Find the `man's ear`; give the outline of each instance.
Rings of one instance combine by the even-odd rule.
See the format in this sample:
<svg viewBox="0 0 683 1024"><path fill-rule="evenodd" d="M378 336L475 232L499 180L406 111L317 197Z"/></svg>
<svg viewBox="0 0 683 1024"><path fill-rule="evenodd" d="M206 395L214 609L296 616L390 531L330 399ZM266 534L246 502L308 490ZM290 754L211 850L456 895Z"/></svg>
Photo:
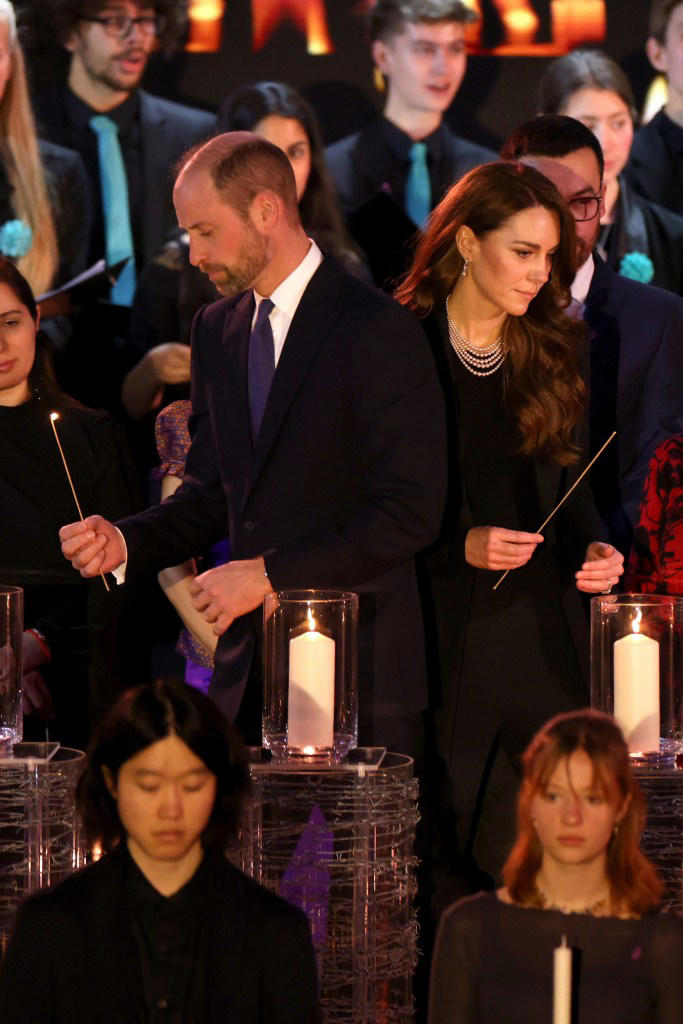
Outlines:
<svg viewBox="0 0 683 1024"><path fill-rule="evenodd" d="M117 798L117 794L115 782L111 771L107 766L103 765L101 770L103 779L106 787L109 793L115 801Z"/></svg>
<svg viewBox="0 0 683 1024"><path fill-rule="evenodd" d="M76 50L78 45L78 32L77 28L73 28L61 41L64 48L69 52L73 54Z"/></svg>
<svg viewBox="0 0 683 1024"><path fill-rule="evenodd" d="M650 36L646 41L645 48L647 56L652 66L658 71L664 73L668 73L668 61L665 46L654 37Z"/></svg>
<svg viewBox="0 0 683 1024"><path fill-rule="evenodd" d="M381 40L377 39L371 45L371 53L374 63L385 76L387 72L387 62L386 58L387 50L386 44Z"/></svg>
<svg viewBox="0 0 683 1024"><path fill-rule="evenodd" d="M252 222L258 231L269 231L276 225L280 218L281 201L277 195L269 190L265 190L254 196L249 209L249 215Z"/></svg>

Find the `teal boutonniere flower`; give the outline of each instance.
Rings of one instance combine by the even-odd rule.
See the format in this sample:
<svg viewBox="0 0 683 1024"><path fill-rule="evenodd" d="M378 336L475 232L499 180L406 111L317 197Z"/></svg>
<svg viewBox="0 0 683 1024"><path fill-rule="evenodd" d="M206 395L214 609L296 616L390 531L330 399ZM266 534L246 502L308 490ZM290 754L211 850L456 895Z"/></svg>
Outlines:
<svg viewBox="0 0 683 1024"><path fill-rule="evenodd" d="M32 243L33 235L31 227L19 219L14 219L5 222L0 228L0 252L5 256L13 260L21 259L29 250Z"/></svg>
<svg viewBox="0 0 683 1024"><path fill-rule="evenodd" d="M628 278L644 283L648 283L654 278L654 266L652 261L649 256L641 252L636 251L632 251L625 254L620 263L619 270L619 274Z"/></svg>

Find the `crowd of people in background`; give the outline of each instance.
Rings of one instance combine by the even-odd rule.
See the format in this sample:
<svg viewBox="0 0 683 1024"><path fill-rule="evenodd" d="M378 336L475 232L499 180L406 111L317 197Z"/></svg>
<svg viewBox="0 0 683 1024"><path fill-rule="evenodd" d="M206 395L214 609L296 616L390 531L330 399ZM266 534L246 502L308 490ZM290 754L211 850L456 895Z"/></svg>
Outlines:
<svg viewBox="0 0 683 1024"><path fill-rule="evenodd" d="M132 862L164 893L124 815L119 781L132 760L178 742L190 768L220 778L215 759L180 726L181 715L198 715L210 733L210 701L257 744L261 701L261 601L270 590L327 587L359 592L360 741L414 755L423 788L421 924L427 965L440 911L450 896L506 885L445 915L435 950L431 1023L499 1021L519 965L512 949L520 912L534 922L524 956L532 964L551 912L579 909L587 918L577 926L599 977L614 966L599 957L637 943L653 952L635 998L623 988L623 1021L673 1023L682 999L660 959L662 941L681 946L680 928L649 921L660 895L653 871L636 851L644 816L614 724L588 712L588 596L618 589L683 594L683 1L652 0L646 51L653 68L667 78L667 105L642 125L627 74L608 54L583 47L546 63L535 111L522 111L498 153L458 134L444 120L467 71L466 31L477 12L460 0L375 0L365 22L383 107L370 122L326 147L312 105L286 81L249 82L215 102L216 114L151 95L141 85L152 51L178 48L187 24L187 0L0 0L0 582L25 588L24 703L26 734L98 751L126 701L105 717L125 688L139 684L140 715L159 701L179 726L150 732L101 762L115 826L97 885L144 895ZM595 796L611 826L596 844L588 898L540 825L554 794L589 831L600 829L585 811ZM209 886L241 887L212 861L196 887L199 841L214 810L210 800L180 881L205 903ZM31 56L51 46L63 54L66 79L30 97ZM135 932L138 949L153 949L142 979L148 1004L163 973L141 909ZM86 521L79 524L49 425L55 411ZM617 435L548 530L537 528L614 431ZM207 988L188 972L171 990L186 1007L208 1006ZM54 913L48 899L22 918L10 974L44 914ZM238 896L297 932L302 922L250 889ZM300 1017L314 1022L318 1011L306 988L310 950L301 935ZM534 975L518 1019L548 1019L532 997L545 983ZM65 1021L91 1004L82 989L64 997ZM502 965L490 997L477 967L479 959ZM189 705L174 682L150 695L144 685L161 677L185 680ZM194 930L191 963L209 940ZM597 1020L590 983L583 1021ZM31 1005L22 989L16 1019ZM126 836L130 858L113 851ZM104 590L103 571L120 583Z"/></svg>

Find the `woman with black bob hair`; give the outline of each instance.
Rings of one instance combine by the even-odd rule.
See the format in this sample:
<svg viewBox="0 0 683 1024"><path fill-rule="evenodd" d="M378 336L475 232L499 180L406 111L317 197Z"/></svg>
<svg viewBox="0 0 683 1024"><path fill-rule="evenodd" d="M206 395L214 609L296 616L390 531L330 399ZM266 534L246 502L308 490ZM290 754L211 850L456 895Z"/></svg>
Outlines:
<svg viewBox="0 0 683 1024"><path fill-rule="evenodd" d="M99 842L105 855L55 888L38 893L21 906L0 976L0 998L4 1024L68 1024L78 1019L109 1022L150 1021L257 1024L317 1024L319 1017L315 959L306 915L244 875L225 859L226 842L235 833L248 782L245 752L235 731L207 696L178 682L156 681L125 693L95 731L77 793L77 802L90 843Z"/></svg>

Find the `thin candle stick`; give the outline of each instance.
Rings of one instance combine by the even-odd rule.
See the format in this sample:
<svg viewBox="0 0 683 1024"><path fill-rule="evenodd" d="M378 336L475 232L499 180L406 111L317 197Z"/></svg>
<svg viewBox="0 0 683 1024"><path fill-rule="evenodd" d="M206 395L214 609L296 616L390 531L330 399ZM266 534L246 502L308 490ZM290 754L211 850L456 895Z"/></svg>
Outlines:
<svg viewBox="0 0 683 1024"><path fill-rule="evenodd" d="M66 474L81 522L85 522L84 516L79 502L64 452L59 437L56 426L56 421L59 417L58 413L54 411L50 413L50 420L56 442L59 450ZM107 591L111 591L109 585L103 572L101 570L99 574Z"/></svg>
<svg viewBox="0 0 683 1024"><path fill-rule="evenodd" d="M583 478L614 438L618 432L613 431L582 472L541 525L535 532L540 534L581 481ZM507 569L502 574L494 585L492 589L496 590L511 570Z"/></svg>

